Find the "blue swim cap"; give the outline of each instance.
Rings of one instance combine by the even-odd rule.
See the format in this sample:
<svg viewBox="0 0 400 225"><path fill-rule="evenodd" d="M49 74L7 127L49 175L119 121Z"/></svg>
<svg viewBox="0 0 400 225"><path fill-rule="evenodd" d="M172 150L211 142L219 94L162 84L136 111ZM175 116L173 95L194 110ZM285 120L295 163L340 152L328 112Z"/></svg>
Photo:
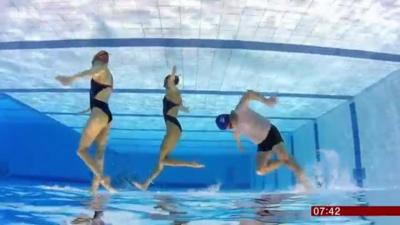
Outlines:
<svg viewBox="0 0 400 225"><path fill-rule="evenodd" d="M217 125L220 130L226 130L228 127L230 123L230 115L228 114L222 114L217 116L215 121Z"/></svg>

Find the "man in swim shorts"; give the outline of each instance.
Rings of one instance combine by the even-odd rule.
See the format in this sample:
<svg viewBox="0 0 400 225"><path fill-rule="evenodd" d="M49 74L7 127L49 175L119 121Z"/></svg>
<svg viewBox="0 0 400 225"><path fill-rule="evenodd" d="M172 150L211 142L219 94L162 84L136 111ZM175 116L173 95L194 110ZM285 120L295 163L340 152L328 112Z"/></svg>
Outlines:
<svg viewBox="0 0 400 225"><path fill-rule="evenodd" d="M220 130L232 130L239 150L244 151L240 141L240 135L246 135L255 144L257 144L257 152L256 159L257 167L256 171L257 175L263 176L284 164L288 166L295 174L299 182L300 182L304 185L306 189L310 189L310 186L301 167L297 163L288 153L285 148L284 142L278 129L266 118L254 111L249 106L249 102L252 100L256 100L268 106L273 107L277 102L277 98L275 97L266 98L257 92L248 90L241 98L235 109L229 114L222 114L216 117L216 124ZM270 160L273 154L278 155L278 160Z"/></svg>

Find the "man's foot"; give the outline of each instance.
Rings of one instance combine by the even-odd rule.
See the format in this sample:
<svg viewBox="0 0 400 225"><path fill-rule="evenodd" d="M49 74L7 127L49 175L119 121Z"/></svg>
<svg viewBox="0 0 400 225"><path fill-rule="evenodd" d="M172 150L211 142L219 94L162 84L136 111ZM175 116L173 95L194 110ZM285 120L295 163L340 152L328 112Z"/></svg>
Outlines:
<svg viewBox="0 0 400 225"><path fill-rule="evenodd" d="M203 168L206 167L202 164L199 164L199 163L193 161L191 164L191 167L194 168Z"/></svg>
<svg viewBox="0 0 400 225"><path fill-rule="evenodd" d="M146 191L148 187L147 185L136 182L132 182L133 185L138 189L142 191Z"/></svg>
<svg viewBox="0 0 400 225"><path fill-rule="evenodd" d="M117 193L117 192L111 185L110 178L108 177L103 177L100 182L100 183L106 190L112 194Z"/></svg>
<svg viewBox="0 0 400 225"><path fill-rule="evenodd" d="M303 172L300 176L299 174L299 180L304 187L305 188L305 192L310 193L313 189L312 185L310 183L306 177L304 173Z"/></svg>

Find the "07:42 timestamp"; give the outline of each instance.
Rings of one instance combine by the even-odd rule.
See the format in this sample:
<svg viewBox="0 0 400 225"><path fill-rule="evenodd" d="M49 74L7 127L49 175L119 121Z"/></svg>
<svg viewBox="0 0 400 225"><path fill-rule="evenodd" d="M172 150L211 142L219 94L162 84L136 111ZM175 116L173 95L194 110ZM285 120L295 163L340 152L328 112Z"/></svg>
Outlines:
<svg viewBox="0 0 400 225"><path fill-rule="evenodd" d="M311 216L341 216L341 208L338 206L312 206L311 209Z"/></svg>

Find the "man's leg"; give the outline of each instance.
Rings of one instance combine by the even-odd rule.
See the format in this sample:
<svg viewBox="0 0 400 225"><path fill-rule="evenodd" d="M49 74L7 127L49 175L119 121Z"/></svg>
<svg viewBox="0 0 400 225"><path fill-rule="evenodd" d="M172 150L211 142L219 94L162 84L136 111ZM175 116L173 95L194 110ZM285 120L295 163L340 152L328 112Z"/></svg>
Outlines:
<svg viewBox="0 0 400 225"><path fill-rule="evenodd" d="M311 187L311 186L306 178L304 173L302 169L298 164L287 152L284 146L283 142L281 142L273 147L273 153L274 151L277 155L280 161L286 164L295 174L299 182L300 182L308 189L312 188Z"/></svg>
<svg viewBox="0 0 400 225"><path fill-rule="evenodd" d="M259 175L261 176L266 174L276 169L283 164L283 162L278 160L271 161L272 151L258 151L256 156L257 168L257 175Z"/></svg>

